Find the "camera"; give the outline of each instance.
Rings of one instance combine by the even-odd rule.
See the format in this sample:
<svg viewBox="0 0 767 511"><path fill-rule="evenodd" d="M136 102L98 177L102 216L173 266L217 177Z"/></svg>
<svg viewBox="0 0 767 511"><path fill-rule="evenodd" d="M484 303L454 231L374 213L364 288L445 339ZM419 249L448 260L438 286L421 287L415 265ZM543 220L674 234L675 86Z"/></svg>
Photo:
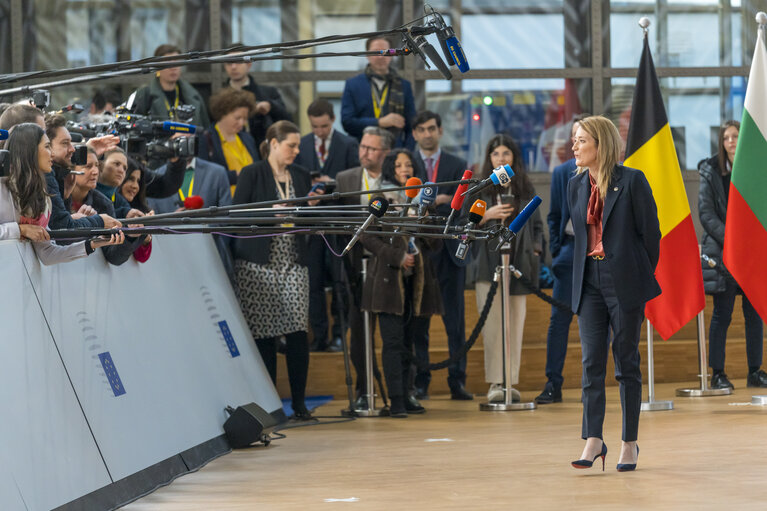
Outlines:
<svg viewBox="0 0 767 511"><path fill-rule="evenodd" d="M35 107L43 111L49 106L50 102L50 93L48 90L39 89L33 90L29 100L33 103Z"/></svg>

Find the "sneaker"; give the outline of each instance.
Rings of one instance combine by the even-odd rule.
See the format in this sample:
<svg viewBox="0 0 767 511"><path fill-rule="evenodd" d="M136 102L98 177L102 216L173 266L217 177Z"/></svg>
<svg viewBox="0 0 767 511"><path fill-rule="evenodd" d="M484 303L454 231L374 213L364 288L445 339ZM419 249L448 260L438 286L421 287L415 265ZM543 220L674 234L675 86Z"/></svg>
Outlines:
<svg viewBox="0 0 767 511"><path fill-rule="evenodd" d="M721 373L716 373L712 376L711 381L711 389L722 389L729 388L734 390L733 384L728 380L727 375L723 372L719 372Z"/></svg>
<svg viewBox="0 0 767 511"><path fill-rule="evenodd" d="M747 381L747 387L767 387L767 373L760 369L756 371L748 374Z"/></svg>

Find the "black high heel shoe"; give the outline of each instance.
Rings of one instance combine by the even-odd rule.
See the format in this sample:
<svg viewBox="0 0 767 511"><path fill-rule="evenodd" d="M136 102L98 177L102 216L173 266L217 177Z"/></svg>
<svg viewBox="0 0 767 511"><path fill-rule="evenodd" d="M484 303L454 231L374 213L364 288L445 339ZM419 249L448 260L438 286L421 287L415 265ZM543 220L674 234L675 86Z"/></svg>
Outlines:
<svg viewBox="0 0 767 511"><path fill-rule="evenodd" d="M632 463L634 464L617 464L616 468L618 472L633 471L636 469L637 463ZM637 444L636 449L637 447L637 462L638 460L639 448Z"/></svg>
<svg viewBox="0 0 767 511"><path fill-rule="evenodd" d="M580 469L591 468L594 462L598 458L602 457L602 466L604 471L605 462L605 458L607 453L607 448L605 443L603 441L601 452L594 457L593 460L581 459L571 462L571 465L575 468Z"/></svg>

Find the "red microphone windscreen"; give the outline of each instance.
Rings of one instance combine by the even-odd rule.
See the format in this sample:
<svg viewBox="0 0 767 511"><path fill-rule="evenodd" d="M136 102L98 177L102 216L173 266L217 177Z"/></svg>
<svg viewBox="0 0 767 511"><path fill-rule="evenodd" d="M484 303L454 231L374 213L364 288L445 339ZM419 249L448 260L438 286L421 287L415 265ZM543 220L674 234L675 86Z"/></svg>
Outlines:
<svg viewBox="0 0 767 511"><path fill-rule="evenodd" d="M200 196L194 195L187 197L184 201L184 208L188 210L199 209L203 208L204 204L204 199Z"/></svg>
<svg viewBox="0 0 767 511"><path fill-rule="evenodd" d="M418 186L422 185L422 180L416 177L410 177L406 182L406 186ZM417 189L412 189L405 190L406 196L411 199L415 198L419 193L421 189Z"/></svg>
<svg viewBox="0 0 767 511"><path fill-rule="evenodd" d="M465 198L462 194L468 189L469 184L460 184L457 189L451 203L451 208L455 210L460 211L463 205L464 199ZM474 173L470 170L465 170L462 179L463 180L471 179Z"/></svg>

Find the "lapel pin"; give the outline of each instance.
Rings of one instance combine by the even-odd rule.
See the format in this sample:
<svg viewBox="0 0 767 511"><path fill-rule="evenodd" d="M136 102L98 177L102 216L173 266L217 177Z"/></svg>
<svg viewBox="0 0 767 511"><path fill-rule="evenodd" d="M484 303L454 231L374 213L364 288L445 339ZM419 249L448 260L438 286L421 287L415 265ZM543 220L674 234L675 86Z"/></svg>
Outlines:
<svg viewBox="0 0 767 511"><path fill-rule="evenodd" d="M614 189L614 191L618 191L618 187L614 187L613 191Z"/></svg>

